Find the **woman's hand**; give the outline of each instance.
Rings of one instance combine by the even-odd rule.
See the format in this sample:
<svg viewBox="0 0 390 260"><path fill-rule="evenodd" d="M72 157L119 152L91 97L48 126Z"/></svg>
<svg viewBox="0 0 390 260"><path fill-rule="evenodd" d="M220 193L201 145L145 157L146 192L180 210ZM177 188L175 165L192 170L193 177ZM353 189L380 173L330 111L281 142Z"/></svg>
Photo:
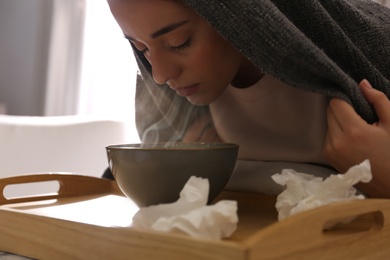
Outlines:
<svg viewBox="0 0 390 260"><path fill-rule="evenodd" d="M332 166L342 173L349 169L352 166L360 163L366 159L370 160L373 178L370 183L358 185L361 190L372 197L390 197L390 102L384 93L374 89L367 80L363 80L359 85L366 99L373 107L378 117L379 121L373 124L369 124L356 113L352 106L343 100L336 98L331 100L327 111L328 131L324 147L324 154L326 158Z"/></svg>

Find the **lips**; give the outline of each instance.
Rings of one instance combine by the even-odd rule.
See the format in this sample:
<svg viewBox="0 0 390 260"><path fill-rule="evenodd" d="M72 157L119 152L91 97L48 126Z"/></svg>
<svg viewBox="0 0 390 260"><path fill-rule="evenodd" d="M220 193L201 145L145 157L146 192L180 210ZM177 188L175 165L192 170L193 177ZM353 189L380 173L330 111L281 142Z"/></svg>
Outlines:
<svg viewBox="0 0 390 260"><path fill-rule="evenodd" d="M198 91L199 85L197 84L196 84L189 86L185 87L181 87L175 88L174 89L177 93L177 94L181 96L186 97L190 96L194 94Z"/></svg>

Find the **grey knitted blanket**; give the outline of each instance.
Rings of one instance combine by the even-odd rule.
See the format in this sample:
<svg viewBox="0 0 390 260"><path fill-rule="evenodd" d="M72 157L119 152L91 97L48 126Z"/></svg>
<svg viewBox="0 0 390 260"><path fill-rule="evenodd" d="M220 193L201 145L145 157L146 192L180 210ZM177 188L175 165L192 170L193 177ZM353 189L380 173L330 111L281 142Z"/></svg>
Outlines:
<svg viewBox="0 0 390 260"><path fill-rule="evenodd" d="M293 86L306 90L324 94L333 97L340 97L350 102L361 116L369 122L374 122L377 118L372 108L365 100L358 87L358 83L365 78L369 80L375 88L380 89L390 98L390 9L368 0L201 0L183 0L209 22L219 33L234 45L255 64L271 75ZM200 110L207 112L207 108L193 108L185 99L177 97L163 86L154 87L149 75L151 65L135 50L144 80L137 88L137 121L140 133L144 133L144 140L152 140L146 137L145 130L150 130L155 121L159 123L152 128L166 129L167 133L159 135L162 140L175 136L179 139L184 127ZM149 105L155 103L154 109ZM158 138L154 134L152 139Z"/></svg>

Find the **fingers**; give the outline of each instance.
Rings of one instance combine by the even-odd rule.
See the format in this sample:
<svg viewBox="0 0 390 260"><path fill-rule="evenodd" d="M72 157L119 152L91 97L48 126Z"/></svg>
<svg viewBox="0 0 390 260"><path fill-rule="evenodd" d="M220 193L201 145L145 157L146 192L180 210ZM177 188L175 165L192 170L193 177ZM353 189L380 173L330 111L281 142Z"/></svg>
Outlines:
<svg viewBox="0 0 390 260"><path fill-rule="evenodd" d="M390 127L390 102L386 95L382 92L373 88L372 87L370 83L366 80L362 80L359 85L367 101L373 106L376 113L378 117L380 122Z"/></svg>
<svg viewBox="0 0 390 260"><path fill-rule="evenodd" d="M381 123L382 124L390 128L390 101L384 93L373 88L367 80L362 80L359 85L365 98L373 107ZM333 111L333 115L335 119L339 124L342 129L348 125L365 122L355 111L353 107L342 99L334 98L330 101L329 108Z"/></svg>
<svg viewBox="0 0 390 260"><path fill-rule="evenodd" d="M338 98L334 98L330 100L327 110L327 116L328 130L323 149L324 155L328 162L340 172L343 172L353 163L348 160L348 155L352 155L355 151L351 148L351 144L356 143L356 141L361 139L361 133L368 125L356 112L352 106L347 102Z"/></svg>
<svg viewBox="0 0 390 260"><path fill-rule="evenodd" d="M335 121L339 124L341 129L345 130L347 126L365 123L365 121L359 116L351 105L345 101L341 99L337 98L332 98L327 109L331 111Z"/></svg>

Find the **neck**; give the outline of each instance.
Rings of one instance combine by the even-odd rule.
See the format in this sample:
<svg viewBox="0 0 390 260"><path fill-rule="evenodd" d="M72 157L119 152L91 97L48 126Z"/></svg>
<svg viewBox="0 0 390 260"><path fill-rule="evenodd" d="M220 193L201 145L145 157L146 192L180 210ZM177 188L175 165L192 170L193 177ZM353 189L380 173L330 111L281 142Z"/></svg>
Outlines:
<svg viewBox="0 0 390 260"><path fill-rule="evenodd" d="M257 82L264 76L264 72L252 63L246 59L245 59L231 83L232 86L236 88L245 88L249 87L253 85Z"/></svg>

